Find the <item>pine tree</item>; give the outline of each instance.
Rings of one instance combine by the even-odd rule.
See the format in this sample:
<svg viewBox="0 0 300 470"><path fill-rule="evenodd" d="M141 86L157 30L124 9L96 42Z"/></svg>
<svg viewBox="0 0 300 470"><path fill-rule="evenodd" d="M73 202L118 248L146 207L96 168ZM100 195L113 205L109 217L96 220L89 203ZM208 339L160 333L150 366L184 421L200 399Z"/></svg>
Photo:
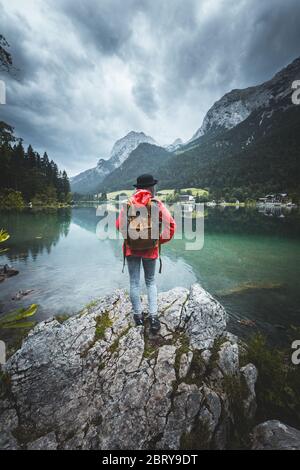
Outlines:
<svg viewBox="0 0 300 470"><path fill-rule="evenodd" d="M62 174L63 184L63 192L67 195L69 192L70 194L70 184L69 179L65 170L64 169Z"/></svg>
<svg viewBox="0 0 300 470"><path fill-rule="evenodd" d="M56 204L57 198L62 202L70 201L70 184L66 171L61 172L53 160L50 161L46 151L42 158L30 145L25 153L23 144L21 139L16 139L13 133L13 128L9 126L4 122L0 122L0 199L4 204L8 194L11 200L12 191L20 192L26 201L34 201L41 204Z"/></svg>

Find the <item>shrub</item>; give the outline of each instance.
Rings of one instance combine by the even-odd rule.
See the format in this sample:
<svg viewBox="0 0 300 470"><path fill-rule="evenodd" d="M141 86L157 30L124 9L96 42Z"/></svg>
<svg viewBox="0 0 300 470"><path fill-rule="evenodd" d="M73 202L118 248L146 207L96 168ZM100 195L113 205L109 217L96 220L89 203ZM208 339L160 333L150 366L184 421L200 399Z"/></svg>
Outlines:
<svg viewBox="0 0 300 470"><path fill-rule="evenodd" d="M300 367L292 364L291 359L291 351L277 349L268 345L265 337L258 333L249 340L244 354L243 361L245 364L249 362L253 363L258 368L258 378L256 386L258 413L260 419L279 419L293 426L300 427L300 397L299 393L300 387Z"/></svg>
<svg viewBox="0 0 300 470"><path fill-rule="evenodd" d="M3 209L21 209L25 206L24 201L21 192L13 190L14 189L5 189L1 191L0 196L0 208Z"/></svg>

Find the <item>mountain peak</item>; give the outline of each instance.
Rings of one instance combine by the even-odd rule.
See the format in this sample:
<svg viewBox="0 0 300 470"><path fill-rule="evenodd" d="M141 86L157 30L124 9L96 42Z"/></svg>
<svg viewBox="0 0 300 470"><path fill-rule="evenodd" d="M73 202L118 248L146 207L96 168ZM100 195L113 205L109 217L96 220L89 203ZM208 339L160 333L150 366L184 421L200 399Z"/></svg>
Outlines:
<svg viewBox="0 0 300 470"><path fill-rule="evenodd" d="M125 134L124 138L129 137L141 135L139 136L145 136L146 134L142 131L138 132L140 131L135 131L134 130L130 131L126 136Z"/></svg>
<svg viewBox="0 0 300 470"><path fill-rule="evenodd" d="M124 162L129 156L140 144L145 143L157 145L154 139L143 132L130 131L130 132L115 142L111 151L109 159L100 158L96 167L79 174L72 178L71 182L73 191L81 192L83 193L96 191L100 184L108 174L123 164Z"/></svg>
<svg viewBox="0 0 300 470"><path fill-rule="evenodd" d="M177 150L182 144L183 146L183 142L181 138L176 138L173 143L170 144L165 146L165 149L171 152Z"/></svg>
<svg viewBox="0 0 300 470"><path fill-rule="evenodd" d="M128 134L116 141L112 149L110 159L111 164L115 168L119 167L128 157L131 152L137 148L139 144L144 143L156 144L155 140L152 137L148 136L143 132L130 131Z"/></svg>
<svg viewBox="0 0 300 470"><path fill-rule="evenodd" d="M243 89L234 89L228 92L211 107L204 118L202 125L188 142L191 142L211 132L217 132L228 129L231 129L245 120L254 111L260 108L269 107L271 100L274 106L292 106L292 102L290 96L292 92L291 85L293 81L299 79L300 69L300 57L295 59L292 63L278 72L269 80L261 84Z"/></svg>

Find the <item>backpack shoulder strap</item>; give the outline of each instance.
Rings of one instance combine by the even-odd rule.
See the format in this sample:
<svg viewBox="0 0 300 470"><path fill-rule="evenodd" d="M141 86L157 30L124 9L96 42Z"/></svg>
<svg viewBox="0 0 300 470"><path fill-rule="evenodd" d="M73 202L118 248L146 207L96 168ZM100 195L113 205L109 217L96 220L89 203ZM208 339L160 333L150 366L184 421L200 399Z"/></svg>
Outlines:
<svg viewBox="0 0 300 470"><path fill-rule="evenodd" d="M125 266L126 260L126 248L127 240L128 239L124 238L123 251L123 262L122 273L124 273ZM126 211L126 216L127 220L126 224L127 230L127 237L128 235L128 217L129 207L131 206L131 202L129 197L128 200L126 202L126 209L125 206L125 200L124 203L124 208Z"/></svg>
<svg viewBox="0 0 300 470"><path fill-rule="evenodd" d="M162 266L161 249L161 245L160 240L158 237L158 242L159 260L159 274L161 274L162 270ZM160 201L154 197L152 199L151 197L151 202L154 202L157 207L159 207ZM161 220L159 223L159 230L161 233Z"/></svg>

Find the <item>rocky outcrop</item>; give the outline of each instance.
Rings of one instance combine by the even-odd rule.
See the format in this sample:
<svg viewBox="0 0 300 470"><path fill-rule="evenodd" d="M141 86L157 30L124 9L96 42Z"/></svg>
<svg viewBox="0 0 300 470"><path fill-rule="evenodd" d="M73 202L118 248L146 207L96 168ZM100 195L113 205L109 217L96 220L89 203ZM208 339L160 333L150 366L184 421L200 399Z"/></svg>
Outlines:
<svg viewBox="0 0 300 470"><path fill-rule="evenodd" d="M224 308L196 283L191 289L177 288L159 295L159 311L162 327L159 335L153 337L147 327L135 327L132 322L130 301L125 291L119 291L94 303L75 316L62 323L52 319L40 323L30 333L19 350L7 362L2 379L2 398L0 408L0 447L6 449L175 449L227 448L233 430L242 420L248 424L255 413L255 393L256 369L251 363L240 369L238 339L226 331L226 314Z"/></svg>
<svg viewBox="0 0 300 470"><path fill-rule="evenodd" d="M231 129L247 119L252 112L262 111L260 125L265 118L267 121L274 111L280 109L284 110L293 106L293 102L291 98L293 91L291 84L299 78L300 58L297 59L280 71L271 79L259 85L243 89L235 89L226 94L211 107L204 118L202 125L188 142L191 142L209 133L213 132L217 133L225 129ZM251 143L251 137L248 143Z"/></svg>
<svg viewBox="0 0 300 470"><path fill-rule="evenodd" d="M300 450L300 431L290 426L288 426L276 420L271 420L263 423L255 427L252 434L252 450Z"/></svg>

